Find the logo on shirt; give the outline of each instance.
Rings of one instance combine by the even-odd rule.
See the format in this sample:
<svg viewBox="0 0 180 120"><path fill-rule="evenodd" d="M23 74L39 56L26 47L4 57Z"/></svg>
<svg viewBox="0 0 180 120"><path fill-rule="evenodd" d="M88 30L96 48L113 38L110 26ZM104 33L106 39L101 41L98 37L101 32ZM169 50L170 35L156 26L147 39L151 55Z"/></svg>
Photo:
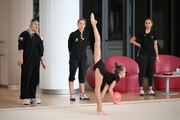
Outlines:
<svg viewBox="0 0 180 120"><path fill-rule="evenodd" d="M78 38L77 39L76 37L75 42L78 42Z"/></svg>
<svg viewBox="0 0 180 120"><path fill-rule="evenodd" d="M23 37L19 37L19 41L23 41Z"/></svg>
<svg viewBox="0 0 180 120"><path fill-rule="evenodd" d="M43 41L43 37L39 37L41 38L41 41Z"/></svg>
<svg viewBox="0 0 180 120"><path fill-rule="evenodd" d="M155 37L151 36L152 39Z"/></svg>

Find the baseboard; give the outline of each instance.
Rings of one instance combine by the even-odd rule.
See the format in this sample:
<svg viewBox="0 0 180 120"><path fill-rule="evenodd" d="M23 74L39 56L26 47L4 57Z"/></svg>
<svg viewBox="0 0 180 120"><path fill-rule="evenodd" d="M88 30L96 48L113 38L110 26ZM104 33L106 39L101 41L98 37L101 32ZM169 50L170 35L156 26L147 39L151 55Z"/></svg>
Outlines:
<svg viewBox="0 0 180 120"><path fill-rule="evenodd" d="M4 85L0 84L1 89L2 88L15 89L20 89L20 85Z"/></svg>
<svg viewBox="0 0 180 120"><path fill-rule="evenodd" d="M8 85L8 89L20 89L20 85Z"/></svg>
<svg viewBox="0 0 180 120"><path fill-rule="evenodd" d="M0 87L3 88L9 88L7 87L9 86L5 85L0 84Z"/></svg>

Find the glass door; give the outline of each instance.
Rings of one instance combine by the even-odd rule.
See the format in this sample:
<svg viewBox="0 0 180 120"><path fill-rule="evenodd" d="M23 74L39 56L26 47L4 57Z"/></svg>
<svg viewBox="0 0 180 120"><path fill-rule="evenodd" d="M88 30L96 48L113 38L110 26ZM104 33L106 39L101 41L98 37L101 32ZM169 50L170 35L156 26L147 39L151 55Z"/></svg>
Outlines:
<svg viewBox="0 0 180 120"><path fill-rule="evenodd" d="M122 0L98 0L82 0L81 3L82 7L81 9L82 17L86 19L87 21L87 25L85 29L90 35L91 42L90 40L90 42L87 50L88 58L88 66L94 63L93 60L94 40L94 38L92 28L89 19L92 12L94 13L96 18L98 22L98 24L97 26L101 36L102 44L102 60L105 60L108 56L115 55L122 55L123 53L123 46L122 31L123 27L122 18Z"/></svg>
<svg viewBox="0 0 180 120"><path fill-rule="evenodd" d="M122 4L123 4L122 0L109 0L108 3L108 56L115 55L123 55L123 34L122 36L123 30L123 9Z"/></svg>
<svg viewBox="0 0 180 120"><path fill-rule="evenodd" d="M152 3L153 8L152 12L152 16L154 23L153 28L156 32L157 30L158 39L159 37L158 42L160 46L160 51L161 55L163 53L171 53L170 50L171 52L170 46L174 43L171 41L174 41L170 38L171 32L169 30L171 29L171 25L172 23L170 21L171 17L169 13L170 13L170 2L167 0L162 0L164 1L158 0L153 0ZM167 19L168 18L170 19Z"/></svg>

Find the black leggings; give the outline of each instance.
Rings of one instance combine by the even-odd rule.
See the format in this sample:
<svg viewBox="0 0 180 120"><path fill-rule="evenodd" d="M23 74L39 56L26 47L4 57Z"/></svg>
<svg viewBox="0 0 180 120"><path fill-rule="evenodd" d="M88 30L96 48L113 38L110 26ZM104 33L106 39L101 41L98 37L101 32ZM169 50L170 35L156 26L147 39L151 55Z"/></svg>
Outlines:
<svg viewBox="0 0 180 120"><path fill-rule="evenodd" d="M156 57L154 56L147 56L142 55L138 56L138 63L140 71L139 72L139 86L142 87L143 85L143 81L144 79L142 78L147 77L148 79L148 85L151 86L152 86L153 82L154 72L154 66Z"/></svg>
<svg viewBox="0 0 180 120"><path fill-rule="evenodd" d="M87 60L86 59L82 60L74 59L70 59L69 62L69 73L70 71L69 77L69 81L72 82L75 80L75 75L78 67L79 69L79 73L78 77L79 79L79 83L84 83L85 82L85 78L87 66Z"/></svg>

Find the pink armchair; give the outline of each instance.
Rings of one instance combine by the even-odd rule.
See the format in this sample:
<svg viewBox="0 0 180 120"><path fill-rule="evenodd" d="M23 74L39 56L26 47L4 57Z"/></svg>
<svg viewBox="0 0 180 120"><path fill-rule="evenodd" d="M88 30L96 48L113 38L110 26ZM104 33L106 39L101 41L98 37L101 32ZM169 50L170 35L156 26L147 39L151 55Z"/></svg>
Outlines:
<svg viewBox="0 0 180 120"><path fill-rule="evenodd" d="M107 70L107 71L112 72L114 71L114 62L116 62L120 65L121 65L125 66L127 74L126 74L125 78L121 78L120 81L121 82L118 82L114 88L114 91L117 91L121 93L135 93L139 92L138 76L139 70L138 64L132 59L128 57L124 56L110 56L106 59L105 64L105 66Z"/></svg>
<svg viewBox="0 0 180 120"><path fill-rule="evenodd" d="M176 68L180 68L180 58L170 55L159 55L160 62L158 64L156 61L155 66L154 72L155 74L164 72L169 71L174 72L172 71L176 71ZM180 89L180 78L176 77L172 77L174 78L169 78L169 90L172 91L179 91ZM154 77L154 85L156 89L156 90L163 91L165 90L165 78L158 77Z"/></svg>
<svg viewBox="0 0 180 120"><path fill-rule="evenodd" d="M126 67L126 71L127 73L125 78L120 79L120 82L116 84L115 88L114 86L114 91L117 91L121 93L135 93L139 92L138 76L139 70L138 64L132 59L124 56L111 56L107 58L105 62L105 66L107 70L107 71L112 72L114 71L114 62L118 62L118 64L123 65ZM94 72L93 68L94 64L90 66L87 71L86 76L87 83L88 83L90 87L94 89L95 87L95 79ZM102 87L102 89L104 85L103 83Z"/></svg>

